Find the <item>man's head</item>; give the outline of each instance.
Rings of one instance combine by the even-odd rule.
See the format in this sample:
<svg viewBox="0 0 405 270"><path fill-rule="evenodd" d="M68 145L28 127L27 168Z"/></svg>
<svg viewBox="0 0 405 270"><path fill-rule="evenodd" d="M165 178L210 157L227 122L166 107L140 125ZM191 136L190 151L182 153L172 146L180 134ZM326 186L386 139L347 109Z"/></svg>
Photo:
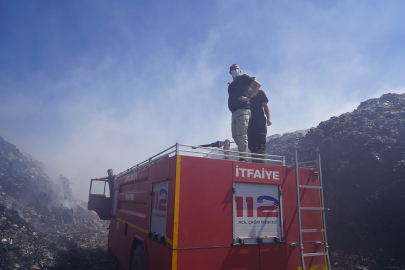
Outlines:
<svg viewBox="0 0 405 270"><path fill-rule="evenodd" d="M113 176L114 174L112 169L108 169L107 172L109 176Z"/></svg>
<svg viewBox="0 0 405 270"><path fill-rule="evenodd" d="M234 81L238 76L242 75L241 74L240 68L236 63L230 66L230 70L229 72L230 74L233 78Z"/></svg>

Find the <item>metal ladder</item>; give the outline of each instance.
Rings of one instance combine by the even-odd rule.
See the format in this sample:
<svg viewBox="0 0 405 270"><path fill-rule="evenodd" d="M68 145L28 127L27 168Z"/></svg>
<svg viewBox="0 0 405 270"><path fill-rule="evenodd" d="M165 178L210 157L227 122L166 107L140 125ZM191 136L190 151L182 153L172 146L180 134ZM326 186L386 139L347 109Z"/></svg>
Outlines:
<svg viewBox="0 0 405 270"><path fill-rule="evenodd" d="M299 243L301 262L302 266L302 270L306 270L304 259L305 257L326 256L327 260L327 269L330 270L330 259L328 249L327 235L326 231L325 212L328 209L324 207L324 202L323 189L322 178L321 163L320 154L318 154L318 159L314 162L316 162L316 166L319 171L319 186L299 185L299 176L298 169L299 167L297 151L295 151L295 161L296 183L297 206L299 237ZM304 253L304 249L303 245L302 236L303 233L313 233L315 232L322 232L324 241L325 242L321 243L324 247L324 252L318 253ZM308 210L310 211L317 210L322 212L322 223L323 229L307 229L303 230L301 222L301 210ZM301 207L300 198L300 188L305 189L310 188L319 189L320 193L321 207ZM309 163L308 161L304 163Z"/></svg>

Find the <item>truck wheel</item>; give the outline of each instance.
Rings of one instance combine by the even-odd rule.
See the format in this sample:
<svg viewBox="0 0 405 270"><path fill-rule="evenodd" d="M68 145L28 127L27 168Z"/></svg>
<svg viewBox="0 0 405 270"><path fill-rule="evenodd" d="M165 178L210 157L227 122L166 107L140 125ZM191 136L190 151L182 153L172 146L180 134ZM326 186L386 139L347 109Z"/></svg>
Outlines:
<svg viewBox="0 0 405 270"><path fill-rule="evenodd" d="M114 255L110 248L108 248L108 256L109 258L113 258L114 256Z"/></svg>
<svg viewBox="0 0 405 270"><path fill-rule="evenodd" d="M146 270L146 264L144 251L141 245L139 245L135 250L133 256L133 258L131 266L131 270Z"/></svg>
<svg viewBox="0 0 405 270"><path fill-rule="evenodd" d="M108 233L108 240L107 244L108 252L108 256L109 258L113 258L114 256L114 255L111 249L110 248L109 241L110 243L110 233Z"/></svg>

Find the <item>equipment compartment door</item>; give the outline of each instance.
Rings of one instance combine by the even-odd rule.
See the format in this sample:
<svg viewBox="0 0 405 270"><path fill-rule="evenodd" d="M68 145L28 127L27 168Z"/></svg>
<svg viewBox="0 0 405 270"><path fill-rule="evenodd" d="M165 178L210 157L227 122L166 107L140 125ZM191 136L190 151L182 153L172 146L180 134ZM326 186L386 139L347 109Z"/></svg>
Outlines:
<svg viewBox="0 0 405 270"><path fill-rule="evenodd" d="M271 242L275 241L281 237L280 214L280 206L279 185L243 183L235 183L234 203L233 214L233 221L234 225L233 230L233 238L235 243L252 244Z"/></svg>
<svg viewBox="0 0 405 270"><path fill-rule="evenodd" d="M152 202L151 204L150 225L150 232L154 235L161 237L166 237L167 210L168 192L168 181L164 181L153 183L152 188L152 194L151 198Z"/></svg>

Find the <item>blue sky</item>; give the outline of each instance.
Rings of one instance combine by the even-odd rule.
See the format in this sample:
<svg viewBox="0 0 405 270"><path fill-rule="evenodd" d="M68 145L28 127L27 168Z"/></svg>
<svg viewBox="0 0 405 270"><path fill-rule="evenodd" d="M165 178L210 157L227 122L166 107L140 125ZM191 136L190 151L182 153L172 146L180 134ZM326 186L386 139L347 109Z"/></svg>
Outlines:
<svg viewBox="0 0 405 270"><path fill-rule="evenodd" d="M268 96L273 124L268 130L268 135L276 134L314 127L333 116L354 110L360 102L390 92L405 93L405 25L403 21L405 1L172 1L19 1L0 0L0 136L45 163L50 171L62 173L72 181L75 194L85 200L89 178L104 176L106 169L113 168L117 173L176 143L200 144L231 138L230 125L230 113L227 108L227 82L232 81L228 71L231 64L238 63L244 73L257 77Z"/></svg>

